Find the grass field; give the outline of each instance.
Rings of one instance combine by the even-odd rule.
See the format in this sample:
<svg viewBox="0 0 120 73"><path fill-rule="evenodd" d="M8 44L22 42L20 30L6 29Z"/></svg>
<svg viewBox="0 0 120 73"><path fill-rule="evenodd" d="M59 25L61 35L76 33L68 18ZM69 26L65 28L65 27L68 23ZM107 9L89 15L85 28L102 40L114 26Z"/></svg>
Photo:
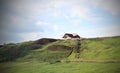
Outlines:
<svg viewBox="0 0 120 73"><path fill-rule="evenodd" d="M3 73L120 73L120 63L98 63L82 62L75 62L63 63L59 63L51 64L44 62L45 63L35 62L8 62L6 63L0 63L0 72Z"/></svg>

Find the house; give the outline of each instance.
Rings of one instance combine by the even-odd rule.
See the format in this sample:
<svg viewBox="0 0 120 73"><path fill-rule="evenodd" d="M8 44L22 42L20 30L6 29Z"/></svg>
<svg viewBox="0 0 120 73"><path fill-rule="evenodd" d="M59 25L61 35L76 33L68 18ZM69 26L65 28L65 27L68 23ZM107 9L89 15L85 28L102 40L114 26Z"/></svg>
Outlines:
<svg viewBox="0 0 120 73"><path fill-rule="evenodd" d="M80 39L80 36L74 33L75 34L65 33L63 37L65 39Z"/></svg>

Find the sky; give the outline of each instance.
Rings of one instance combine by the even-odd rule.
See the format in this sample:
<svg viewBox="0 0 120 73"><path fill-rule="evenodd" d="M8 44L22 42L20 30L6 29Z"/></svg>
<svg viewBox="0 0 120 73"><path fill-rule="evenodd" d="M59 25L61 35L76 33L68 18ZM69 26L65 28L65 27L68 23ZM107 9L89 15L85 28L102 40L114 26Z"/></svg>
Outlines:
<svg viewBox="0 0 120 73"><path fill-rule="evenodd" d="M0 0L0 44L7 43L14 43L26 41L35 40L42 38L53 38L60 39L66 33L77 33L79 36L87 38L99 37L114 36L120 36L120 31L119 33L120 25L120 0Z"/></svg>

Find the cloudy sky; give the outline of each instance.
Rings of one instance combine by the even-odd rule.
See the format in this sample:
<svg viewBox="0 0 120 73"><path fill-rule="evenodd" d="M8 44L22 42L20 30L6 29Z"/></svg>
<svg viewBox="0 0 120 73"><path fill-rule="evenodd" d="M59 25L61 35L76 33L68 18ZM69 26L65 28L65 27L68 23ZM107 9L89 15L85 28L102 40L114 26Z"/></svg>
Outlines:
<svg viewBox="0 0 120 73"><path fill-rule="evenodd" d="M119 28L120 30L120 0L0 0L0 44L2 43L15 42L21 42L26 41L39 39L44 37L49 38L61 38L64 34L65 33L76 33L80 35L81 37L85 37L89 38L94 37L115 36L116 36L120 35Z"/></svg>

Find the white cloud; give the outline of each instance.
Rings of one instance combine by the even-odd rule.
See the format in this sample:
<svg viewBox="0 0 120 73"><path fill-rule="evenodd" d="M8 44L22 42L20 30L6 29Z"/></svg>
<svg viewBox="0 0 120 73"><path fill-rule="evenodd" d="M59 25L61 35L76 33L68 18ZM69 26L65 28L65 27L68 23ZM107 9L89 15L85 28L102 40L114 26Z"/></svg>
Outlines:
<svg viewBox="0 0 120 73"><path fill-rule="evenodd" d="M53 29L54 31L58 31L59 30L59 26L55 24L54 26L53 24Z"/></svg>
<svg viewBox="0 0 120 73"><path fill-rule="evenodd" d="M73 23L71 24L77 25L81 25L82 24L80 19L75 19L71 21Z"/></svg>
<svg viewBox="0 0 120 73"><path fill-rule="evenodd" d="M60 12L56 11L53 13L53 17L56 18L57 18L62 14Z"/></svg>
<svg viewBox="0 0 120 73"><path fill-rule="evenodd" d="M44 13L44 11L52 10L53 9L57 9L65 6L69 3L67 1L63 0L44 0L46 1L42 0L36 0L38 1L30 0L21 0L15 1L17 0L11 0L11 2L9 2L8 7L9 5L10 9L14 10L13 11L28 15L28 16L31 15L31 16L34 15L38 15L42 13Z"/></svg>
<svg viewBox="0 0 120 73"><path fill-rule="evenodd" d="M107 33L110 37L111 36L115 35L114 36L116 35L120 35L119 28L120 30L120 25L118 24L119 25L115 24L117 25L111 25L113 26L106 27L106 29L104 27L104 30L106 30L106 35ZM105 31L104 31L104 32L105 32Z"/></svg>
<svg viewBox="0 0 120 73"><path fill-rule="evenodd" d="M62 15L66 18L65 19L69 20L70 18L70 16L66 14L64 14Z"/></svg>
<svg viewBox="0 0 120 73"><path fill-rule="evenodd" d="M32 32L28 33L21 33L20 35L23 39L23 41L36 40L40 38L41 38L42 34L42 32Z"/></svg>
<svg viewBox="0 0 120 73"><path fill-rule="evenodd" d="M120 0L93 0L91 1L94 6L103 8L104 9L108 11L114 15L118 15L120 12Z"/></svg>
<svg viewBox="0 0 120 73"><path fill-rule="evenodd" d="M101 17L92 17L88 19L94 23L98 23L102 21L104 19Z"/></svg>
<svg viewBox="0 0 120 73"><path fill-rule="evenodd" d="M90 37L99 37L112 36L120 36L120 31L119 33L120 25L114 24L116 25L112 24L114 25L109 25L100 27L98 28L94 28L90 30L85 30L82 32L80 33L84 34L82 35L89 38Z"/></svg>
<svg viewBox="0 0 120 73"><path fill-rule="evenodd" d="M77 17L93 22L93 23L97 23L101 21L102 19L102 17L100 17L94 13L92 11L89 7L85 6L81 6L83 7L76 5L78 6L73 6L71 10L71 17L74 17L72 18ZM79 21L78 20L74 21L78 23Z"/></svg>
<svg viewBox="0 0 120 73"><path fill-rule="evenodd" d="M87 4L89 3L85 2L88 0L82 1L84 0L73 0L75 1L71 0L56 0L40 1L42 0L35 2L37 1L30 0L32 1L27 0L23 1L25 0L22 0L18 1L14 1L10 2L13 4L10 4L11 9L14 11L16 11L20 13L24 14L28 17L30 18L32 17L31 21L33 18L36 18L32 16L36 16L36 17L41 14L45 12L46 11L53 10L57 10L68 7L73 7L69 9L73 9L69 12L72 12L69 14L71 14L70 16L77 16L87 19L91 18L93 14L90 10ZM64 11L61 12L63 13L57 11L53 13L54 18L58 18L59 16L63 16L67 19L71 18L67 16L69 15L67 15L63 14Z"/></svg>
<svg viewBox="0 0 120 73"><path fill-rule="evenodd" d="M11 17L7 17L10 18L11 23L11 27L12 26L19 28L23 28L27 25L29 24L27 23L28 21L23 19L22 17L14 15L9 16Z"/></svg>
<svg viewBox="0 0 120 73"><path fill-rule="evenodd" d="M71 9L70 13L71 11L70 15L71 17L76 18L76 17L80 19L84 19L93 23L98 24L98 23L103 21L105 19L103 15L103 14L100 13L100 10L98 13L99 8L95 9L94 10L94 6L91 6L89 2L89 5L86 1L88 0L85 0L82 5L77 4L79 5L73 5L71 8ZM80 2L80 4L81 4L81 3ZM98 10L97 11L97 9L98 9Z"/></svg>
<svg viewBox="0 0 120 73"><path fill-rule="evenodd" d="M68 2L65 2L68 0L54 0L51 2L51 6L52 5L56 8L60 8L65 6L68 5Z"/></svg>
<svg viewBox="0 0 120 73"><path fill-rule="evenodd" d="M89 9L85 7L73 6L71 10L72 13L71 13L73 17L75 16L79 16L85 18L91 17L90 16L91 14Z"/></svg>
<svg viewBox="0 0 120 73"><path fill-rule="evenodd" d="M49 23L41 21L37 21L35 24L38 26L44 26L49 25Z"/></svg>
<svg viewBox="0 0 120 73"><path fill-rule="evenodd" d="M10 0L12 1L8 2L9 4L8 5L11 10L18 13L25 15L29 17L34 16L36 16L44 12L45 11L49 10L49 9L53 8L53 6L51 2L52 1L46 0L48 1L36 0L38 1L30 0L16 0L18 1L14 0Z"/></svg>

